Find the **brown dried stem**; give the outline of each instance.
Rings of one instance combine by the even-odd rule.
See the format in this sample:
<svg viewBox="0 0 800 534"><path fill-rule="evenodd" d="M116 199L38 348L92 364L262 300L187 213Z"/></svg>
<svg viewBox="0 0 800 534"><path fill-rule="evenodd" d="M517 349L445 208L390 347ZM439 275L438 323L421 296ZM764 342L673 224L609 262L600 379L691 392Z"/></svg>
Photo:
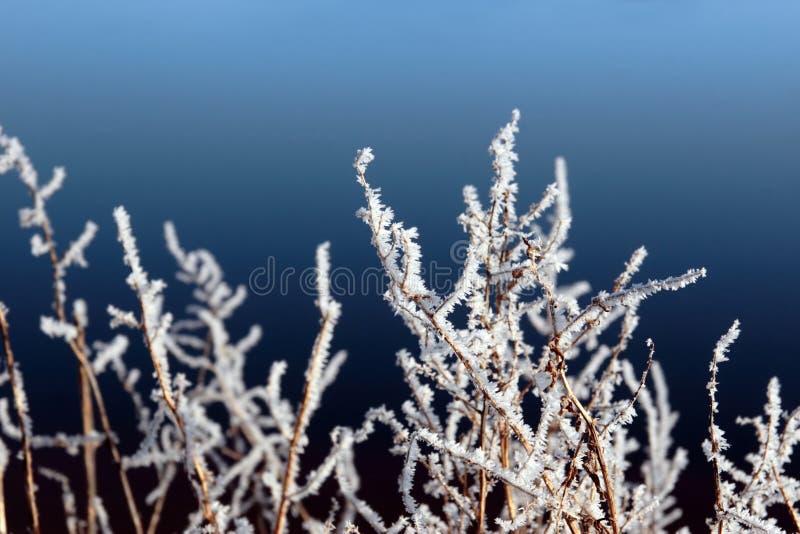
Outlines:
<svg viewBox="0 0 800 534"><path fill-rule="evenodd" d="M478 513L476 530L478 534L483 534L485 527L485 514L486 502L488 491L486 469L480 469L480 487ZM486 447L486 424L488 417L488 404L484 397L483 409L480 421L480 433L479 438L480 448L485 451Z"/></svg>
<svg viewBox="0 0 800 534"><path fill-rule="evenodd" d="M716 403L714 390L709 387L709 400L710 404L709 423L709 427L711 447L711 460L714 478L715 498L715 509L718 522L717 529L719 534L723 534L724 530L724 522L723 515L724 506L722 493L721 472L717 455L720 453L720 443L715 430L715 417ZM711 383L716 384L717 369L716 352L715 357L711 367Z"/></svg>
<svg viewBox="0 0 800 534"><path fill-rule="evenodd" d="M155 534L160 521L165 501L174 476L175 469L172 463L167 466L167 467L165 472L159 481L159 486L161 486L161 492L153 507L153 511L148 524L147 534Z"/></svg>
<svg viewBox="0 0 800 534"><path fill-rule="evenodd" d="M97 493L96 460L95 452L97 448L97 444L88 438L94 433L94 416L92 406L91 388L88 381L85 370L79 365L79 379L81 399L82 430L86 440L83 446L83 456L86 480L87 516L87 534L95 534L97 530L96 513L93 503Z"/></svg>
<svg viewBox="0 0 800 534"><path fill-rule="evenodd" d="M308 372L302 401L298 410L289 449L278 508L273 534L282 534L284 531L289 500L289 492L294 483L295 470L294 465L299 455L298 448L302 432L303 423L308 409L312 390L316 385L311 382L315 373ZM323 317L319 332L315 341L309 363L309 370L320 363L323 352L322 342L327 329L331 327L331 316L326 313Z"/></svg>
<svg viewBox="0 0 800 534"><path fill-rule="evenodd" d="M789 513L793 522L795 531L800 532L800 520L782 482L780 475L775 465L773 463L772 469L772 473L783 499Z"/></svg>
<svg viewBox="0 0 800 534"><path fill-rule="evenodd" d="M564 387L567 398L583 419L587 426L588 436L600 467L603 479L604 491L604 497L608 507L609 519L614 534L619 534L619 529L617 518L616 504L613 485L611 479L599 434L596 427L595 421L587 411L572 390L566 375L565 365L561 364L558 373L559 379ZM558 343L554 342L549 346L558 356L560 361L563 362L564 356L558 347Z"/></svg>
<svg viewBox="0 0 800 534"><path fill-rule="evenodd" d="M113 458L136 534L143 534L141 521L126 472L122 465L122 457L116 444L103 398L93 368L89 362L85 344L85 333L81 325L74 321L78 334L78 339L68 341L69 346L77 360L79 368L83 436L88 437L94 430L94 422L92 397L97 406L103 430ZM98 446L87 438L83 446L87 486L87 520L89 534L96 532L96 513L93 504L96 493L96 467L95 452ZM61 260L58 255L52 228L46 217L41 226L45 244L49 252L53 282L53 305L58 319L62 322L68 322L66 313L58 287L59 283L58 267ZM29 192L35 203L41 202L38 190L29 187Z"/></svg>
<svg viewBox="0 0 800 534"><path fill-rule="evenodd" d="M86 519L87 523L86 534L93 534L97 533L97 520L94 502L97 495L96 442L90 439L95 430L94 421L94 415L91 388L85 368L78 364L81 406L82 429L85 440L83 447L83 457L85 470L86 488ZM85 354L85 342L83 330L75 320L78 332L77 344Z"/></svg>
<svg viewBox="0 0 800 534"><path fill-rule="evenodd" d="M4 494L4 473L0 472L0 534L7 534L8 532L6 518L6 512Z"/></svg>
<svg viewBox="0 0 800 534"><path fill-rule="evenodd" d="M187 454L189 454L188 437L186 433L185 422L177 409L177 405L171 394L171 387L167 384L165 375L151 342L151 335L146 321L142 320L140 327L144 337L146 346L155 370L164 401L174 418L185 444ZM210 477L205 471L201 461L196 452L192 450L190 459L200 488L198 499L205 519L216 533L220 533L211 505L211 499L208 485ZM145 317L144 303L142 299L140 290L137 286L135 290L139 301L142 319Z"/></svg>
<svg viewBox="0 0 800 534"><path fill-rule="evenodd" d="M14 403L17 414L25 466L25 478L26 494L31 520L31 526L33 534L40 534L40 524L38 508L35 495L35 485L33 477L33 460L30 443L31 438L28 434L25 422L28 416L25 412L25 399L16 372L15 362L9 336L9 328L3 308L0 305L0 337L2 337L10 383L11 385Z"/></svg>

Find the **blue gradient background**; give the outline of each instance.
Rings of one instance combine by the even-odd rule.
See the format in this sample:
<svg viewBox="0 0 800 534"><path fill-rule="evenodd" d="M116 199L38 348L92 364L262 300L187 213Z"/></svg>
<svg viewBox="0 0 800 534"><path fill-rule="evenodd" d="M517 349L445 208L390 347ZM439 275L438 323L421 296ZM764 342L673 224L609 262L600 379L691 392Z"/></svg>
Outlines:
<svg viewBox="0 0 800 534"><path fill-rule="evenodd" d="M673 402L682 413L677 439L690 450L692 462L679 493L695 527L709 509L709 472L698 447L705 434L707 362L714 342L736 316L742 320L743 335L721 377L722 426L732 428L735 415L759 412L768 377L782 375L787 406L798 405L797 301L800 143L800 2L780 1L438 2L169 2L3 2L0 24L0 125L22 139L43 177L54 165L65 164L70 178L49 207L62 244L75 237L88 217L102 228L88 255L92 269L70 274L70 295L86 297L93 312L92 336L107 338L105 304L132 305L111 216L112 207L123 202L130 211L148 270L172 282L166 298L179 312L188 294L173 278L173 265L162 244L161 223L172 218L188 247L205 246L216 253L230 281L246 283L249 273L274 255L279 266L310 267L316 243L331 240L334 265L360 270L377 265L366 228L352 216L363 200L350 166L356 148L372 145L378 157L370 174L403 220L420 227L426 258L447 263L450 244L463 236L456 222L462 184L472 183L485 190L491 178L487 142L516 106L524 113L518 142L521 201L533 202L552 179L552 158L563 154L569 161L575 222L570 244L578 251L568 278L587 278L597 290L608 286L634 248L644 243L651 252L643 276L663 276L704 264L711 275L697 287L647 301L631 358L644 360L643 338L652 337L671 384ZM0 298L12 308L15 347L25 371L38 430L79 429L75 365L63 346L37 333L38 316L49 311L48 264L29 257L28 232L17 229L17 209L28 201L16 177L0 178ZM406 391L392 356L398 348L416 346L379 295L347 297L335 345L350 350L350 360L327 399L314 430L326 450L328 430L336 423L356 424L367 407L383 402L396 407ZM288 358L292 374L286 387L297 392L317 322L313 300L296 289L288 295L253 296L238 316L235 332L259 321L267 334L250 368L253 383L262 381L272 359ZM394 470L373 470L364 484L385 498L385 510L398 512ZM129 408L113 380L107 380L113 417L122 437L132 439ZM366 470L384 459L379 453L365 453ZM101 485L114 487L111 471Z"/></svg>

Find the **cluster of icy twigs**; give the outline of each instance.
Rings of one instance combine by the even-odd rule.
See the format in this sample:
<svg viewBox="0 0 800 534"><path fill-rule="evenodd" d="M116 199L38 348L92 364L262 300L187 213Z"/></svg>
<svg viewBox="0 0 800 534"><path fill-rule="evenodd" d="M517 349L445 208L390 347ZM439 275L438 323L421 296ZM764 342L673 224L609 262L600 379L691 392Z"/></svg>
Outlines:
<svg viewBox="0 0 800 534"><path fill-rule="evenodd" d="M213 255L204 249L185 251L171 223L164 226L167 247L177 262L179 280L193 287L194 301L181 319L166 311L163 280L151 278L142 266L128 213L121 206L113 210L134 305L106 307L113 327L137 330L152 363L145 369L134 368L124 356L131 340L123 333L108 341L91 341L86 301L68 298L66 276L71 266L86 267L85 251L98 229L92 221L70 246L58 248L46 206L66 177L61 167L44 186L19 141L0 132L0 174L16 171L31 196L32 206L20 210L21 226L33 229L31 253L48 258L52 266L53 302L51 313L41 318L41 331L62 341L78 366L82 433L47 436L35 433L27 404L21 368L12 351L6 307L0 305L0 326L5 364L0 381L11 392L0 399L0 473L14 457L23 461L29 526L34 533L57 530L59 525L40 524L37 493L60 490L68 533L110 532L112 522L127 532L157 532L161 517L170 512L169 489L178 476L189 480L198 503L185 521L190 532L422 532L663 532L681 525L673 491L688 458L685 450L673 446L671 436L678 417L668 403L666 384L651 341L637 359L639 370L624 355L637 324L640 302L658 292L683 288L706 275L702 268L662 280L633 282L647 253L638 248L609 288L587 299L588 283L560 284L559 277L573 254L565 245L571 222L565 161L556 159L555 180L537 204L517 212L514 145L519 115L517 111L491 142L494 179L485 205L471 185L464 189L465 212L457 219L470 239L464 269L451 294L435 294L423 281L417 230L399 223L365 176L373 155L369 148L359 151L354 165L367 205L358 213L371 231L372 243L389 281L384 297L419 340L418 348L397 352L397 363L408 385L409 396L396 412L382 406L368 411L360 428L335 427L326 458L312 469L302 465L311 418L345 360L345 352L330 354L331 341L341 310L328 288L329 254L327 243L316 249L319 331L312 347L300 402L287 401L280 388L287 363L274 362L266 380L250 384L243 373L246 355L257 346L262 331L254 325L243 339L231 339L225 325L246 297L245 287L229 287ZM782 532L774 515L783 514L800 531L794 506L800 497L800 482L784 472L800 434L798 411L786 413L781 406L777 379L770 381L765 416L739 420L755 429L760 449L747 457L749 471L736 466L723 454L728 445L715 421L717 369L739 332L736 322L715 348L711 365L709 437L703 445L715 478L715 513L707 525L716 532ZM398 493L406 511L398 518L385 518L362 496L354 452L381 427L394 439L388 453L403 458ZM131 398L141 437L138 448L120 448L97 377L108 371ZM109 517L97 488L97 451L107 446L127 506ZM34 461L37 448L59 448L82 459L86 478L77 481ZM305 504L327 484L336 498L323 513ZM128 472L147 469L155 483L146 493L130 485ZM645 444L632 438L629 427L638 413L643 414ZM0 497L0 532L6 532L6 510ZM641 449L646 459L634 467L629 455ZM14 443L20 455L10 456L7 443Z"/></svg>

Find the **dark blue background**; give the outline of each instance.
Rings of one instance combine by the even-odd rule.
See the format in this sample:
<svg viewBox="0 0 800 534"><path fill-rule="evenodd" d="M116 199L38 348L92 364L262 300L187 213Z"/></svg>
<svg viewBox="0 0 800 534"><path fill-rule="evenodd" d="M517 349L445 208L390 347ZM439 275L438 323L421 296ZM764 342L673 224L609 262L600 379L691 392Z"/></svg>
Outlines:
<svg viewBox="0 0 800 534"><path fill-rule="evenodd" d="M68 243L91 217L101 229L88 255L92 269L70 274L70 295L88 299L95 337L107 338L105 304L132 305L111 216L112 207L123 202L129 209L147 268L170 282L167 305L180 312L188 295L172 277L173 265L162 244L161 223L174 219L187 247L204 246L216 252L231 282L246 282L250 272L275 256L279 267L310 267L316 243L330 239L334 264L359 271L377 264L366 227L352 216L363 200L350 168L355 149L371 144L378 156L370 174L403 220L420 227L425 257L447 263L450 244L463 236L456 222L462 184L473 183L485 191L491 175L487 143L516 106L523 112L518 148L521 201L532 202L552 179L552 158L563 154L569 162L575 219L571 242L578 252L567 278L588 279L597 290L608 286L634 248L645 243L651 252L643 276L664 276L703 264L710 276L698 286L648 301L631 358L645 358L641 340L652 336L672 387L671 398L682 414L677 439L691 450L692 465L679 492L695 523L707 512L709 472L698 447L705 434L707 364L714 342L737 316L744 332L721 376L721 425L731 428L735 415L760 412L768 377L781 375L787 406L797 406L798 228L800 113L800 4L794 1L424 2L342 2L299 3L174 1L161 2L4 2L0 22L0 124L22 139L43 177L58 163L68 167L68 184L49 205L59 240ZM29 257L28 232L18 230L16 210L27 202L17 178L5 176L0 184L0 298L12 308L14 342L26 375L38 430L79 429L75 366L65 347L37 333L38 316L49 310L50 289L46 261ZM314 427L324 450L327 433L335 423L355 424L367 407L381 403L397 406L405 391L393 354L397 349L416 345L377 294L343 298L344 314L334 344L352 355ZM236 333L259 321L267 335L251 363L252 383L263 382L270 361L286 357L292 366L287 390L297 392L318 321L312 299L295 288L290 294L250 298L233 327ZM113 380L106 380L116 426L129 439L131 415ZM383 496L394 493L395 472L373 474L373 485L390 484Z"/></svg>

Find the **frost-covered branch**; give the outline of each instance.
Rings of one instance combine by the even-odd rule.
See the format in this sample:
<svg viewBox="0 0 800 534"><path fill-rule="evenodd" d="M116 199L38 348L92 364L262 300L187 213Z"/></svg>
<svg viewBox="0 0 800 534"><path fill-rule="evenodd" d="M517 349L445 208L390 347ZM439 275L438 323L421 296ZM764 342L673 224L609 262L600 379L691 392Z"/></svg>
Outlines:
<svg viewBox="0 0 800 534"><path fill-rule="evenodd" d="M767 388L767 401L764 407L764 417L749 418L741 417L736 420L738 424L753 427L758 441L758 451L745 456L751 467L750 474L736 466L723 454L730 446L724 435L724 431L717 425L715 417L719 410L716 394L718 386L718 367L720 363L727 361L730 348L740 335L738 319L720 339L715 347L709 368L711 377L707 385L710 406L709 425L709 438L703 444L703 450L713 469L715 492L715 517L708 523L719 533L751 529L756 531L781 532L775 517L770 514L770 508L781 507L787 512L796 531L800 531L800 525L796 505L800 498L800 481L785 471L795 445L800 439L799 410L787 414L782 408L779 380L772 377Z"/></svg>
<svg viewBox="0 0 800 534"><path fill-rule="evenodd" d="M327 366L333 332L340 315L340 304L331 298L329 284L330 261L329 256L329 243L324 243L317 248L316 263L317 306L321 315L320 329L314 344L306 373L306 381L302 400L297 412L284 473L273 534L281 534L286 529L286 517L289 495L296 491L295 480L297 474L299 457L308 442L306 431L311 416L318 407L322 392L324 388L323 377Z"/></svg>
<svg viewBox="0 0 800 534"><path fill-rule="evenodd" d="M166 248L177 264L177 280L191 288L191 302L181 311L164 302L166 283L145 271L126 209L113 210L135 306L107 306L112 328L127 327L142 335L149 360L145 371L128 358L129 338L120 334L109 341L89 341L90 307L83 299L67 300L66 274L73 266L88 267L86 249L99 230L90 220L68 247L59 252L46 206L67 176L60 167L43 186L20 141L0 133L0 175L16 170L34 205L20 212L22 226L34 229L30 252L50 259L53 282L53 310L39 317L40 332L67 345L77 360L80 380L82 434L34 435L19 367L11 351L5 307L0 304L0 326L6 362L0 385L11 385L11 399L0 397L0 433L21 451L12 456L0 440L0 491L8 463L19 456L25 463L25 488L32 531L39 531L32 453L44 447L83 457L85 477L76 484L58 469L38 467L43 491L59 490L68 532L110 532L116 506L98 491L96 448L107 443L118 472L129 513L125 531L146 532L138 511L149 509L146 534L156 534L170 513L177 473L185 473L198 503L185 519L186 533L329 532L564 533L666 533L682 519L674 493L688 453L673 442L678 415L670 405L665 377L650 339L645 349L633 342L644 300L656 294L685 288L706 276L704 268L661 279L639 281L647 251L638 247L605 289L594 292L587 282L566 278L573 251L566 246L573 223L566 160L556 157L553 178L538 202L520 210L516 167L520 114L516 109L490 143L492 181L485 204L474 186L463 188L464 210L458 219L468 243L465 260L451 291L439 293L426 283L418 230L399 221L366 176L375 154L368 147L359 151L353 165L367 205L357 213L369 228L372 244L388 280L384 298L417 339L417 347L396 352L397 367L408 388L408 397L394 408L370 408L358 428L334 427L321 463L305 469L312 444L309 429L322 398L346 360L344 351L331 354L333 334L342 310L331 294L329 244L316 248L316 288L320 325L309 355L301 398L286 396L281 380L290 372L285 361L273 361L266 376L250 379L247 359L261 348L262 328L256 324L241 332L233 317L246 302L246 287L227 283L221 264L209 250L184 247L172 222L164 224ZM778 379L769 381L764 415L736 420L754 429L759 448L745 458L751 469L739 468L724 453L728 444L716 421L718 368L738 334L738 321L718 343L711 362L709 436L703 446L713 470L716 490L715 515L708 524L716 532L781 532L777 510L799 531L800 482L789 467L800 433L800 409L787 413L782 407ZM383 503L370 503L358 473L357 450L375 445L377 432L389 433L388 454L398 457L398 517L385 518ZM109 371L130 400L141 441L123 457L96 377ZM126 473L140 469L152 485L136 496ZM0 531L6 530L6 509L0 505ZM85 489L86 499L78 499L72 488ZM86 502L85 512L79 512L75 502Z"/></svg>
<svg viewBox="0 0 800 534"><path fill-rule="evenodd" d="M579 531L581 525L616 533L631 525L645 526L659 532L678 517L668 496L683 465L685 453L670 457L662 429L671 430L675 420L661 391L656 409L643 377L628 399L615 391L625 372L632 377L633 364L621 357L636 326L640 302L656 293L684 288L705 276L705 269L692 269L680 276L634 283L646 255L644 247L636 251L608 291L601 291L583 305L578 299L589 290L586 283L560 285L559 276L566 270L573 251L564 247L573 219L569 203L566 162L556 158L554 183L546 188L543 198L518 216L515 162L520 115L515 109L510 122L497 133L490 146L494 176L487 207L483 206L474 186L464 188L465 211L458 219L470 242L462 271L450 294L439 294L425 286L417 228L405 228L365 176L375 153L368 147L358 152L354 165L367 204L357 214L369 226L377 255L389 281L384 297L419 340L419 355L404 353L400 360L412 397L403 406L403 435L420 435L437 453L425 461L431 480L421 486L430 499L441 501L441 516L409 497L408 488L401 488L406 511L416 526L446 525L448 531L463 532L471 525L483 532L487 495L499 484L506 504L492 523L508 530L530 529ZM639 445L626 435L639 399L646 403L651 427L651 473L645 486L627 481L627 456ZM424 455L408 444L395 451L405 456L405 473L412 473L411 459L421 463ZM605 332L622 317L618 343L611 349L601 341ZM569 367L582 352L588 353L588 366L575 377ZM537 398L540 409L538 420L522 407L529 394ZM529 318L542 339L526 339L523 321ZM440 394L446 411L439 415L432 400ZM454 500L446 488L463 488ZM549 228L540 225L550 211Z"/></svg>
<svg viewBox="0 0 800 534"><path fill-rule="evenodd" d="M67 314L66 274L69 267L76 265L85 268L89 266L84 253L93 240L98 230L97 224L87 221L83 232L63 253L59 254L53 228L45 205L62 186L66 178L66 170L62 167L55 167L51 181L43 185L39 184L38 175L24 148L17 138L6 136L0 128L0 147L5 151L0 157L0 176L14 168L28 191L33 203L32 207L20 210L20 223L23 228L38 228L42 233L35 233L31 239L31 251L34 256L46 255L51 263L53 283L53 309L57 317L42 317L41 330L50 337L63 338L74 355L78 364L80 383L82 426L84 433L84 461L86 478L87 522L89 534L97 532L93 503L96 491L95 441L91 438L95 432L94 407L98 410L102 426L117 469L134 529L137 534L142 534L141 523L129 482L121 464L121 456L115 441L103 397L89 360L90 352L85 342L88 320L86 303L79 299L74 301L72 319Z"/></svg>
<svg viewBox="0 0 800 534"><path fill-rule="evenodd" d="M32 531L36 534L40 533L40 521L37 501L35 493L36 487L33 476L34 465L31 449L31 439L33 432L32 422L29 415L27 396L24 387L20 370L15 360L9 335L9 327L6 316L8 312L4 304L0 303L0 337L2 341L8 378L11 387L15 410L18 420L18 426L25 466L25 490L31 521ZM3 459L7 459L5 453Z"/></svg>

